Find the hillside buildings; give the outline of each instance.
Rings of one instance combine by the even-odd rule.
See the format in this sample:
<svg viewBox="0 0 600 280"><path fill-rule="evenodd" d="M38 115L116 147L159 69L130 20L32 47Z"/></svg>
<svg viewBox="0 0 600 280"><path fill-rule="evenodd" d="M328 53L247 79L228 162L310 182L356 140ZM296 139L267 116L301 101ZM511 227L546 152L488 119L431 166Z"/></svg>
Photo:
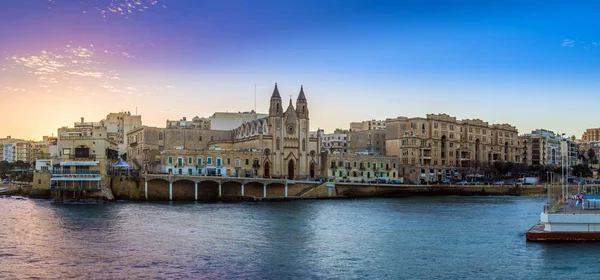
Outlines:
<svg viewBox="0 0 600 280"><path fill-rule="evenodd" d="M582 141L592 142L600 141L600 128L588 128L583 134L581 138Z"/></svg>

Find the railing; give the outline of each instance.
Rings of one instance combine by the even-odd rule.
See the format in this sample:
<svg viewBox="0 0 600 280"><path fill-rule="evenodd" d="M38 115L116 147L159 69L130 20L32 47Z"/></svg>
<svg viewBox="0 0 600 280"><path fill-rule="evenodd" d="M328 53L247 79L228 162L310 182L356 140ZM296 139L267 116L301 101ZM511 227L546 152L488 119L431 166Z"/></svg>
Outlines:
<svg viewBox="0 0 600 280"><path fill-rule="evenodd" d="M100 177L100 174L53 174L53 177L68 178L87 178Z"/></svg>
<svg viewBox="0 0 600 280"><path fill-rule="evenodd" d="M73 159L90 160L94 160L96 159L96 155L90 155L86 156L78 155L71 154L70 156L69 154L69 159Z"/></svg>
<svg viewBox="0 0 600 280"><path fill-rule="evenodd" d="M55 171L51 173L54 175L99 175L102 173L98 170L88 170L90 171L82 172L84 171L74 172L65 172Z"/></svg>

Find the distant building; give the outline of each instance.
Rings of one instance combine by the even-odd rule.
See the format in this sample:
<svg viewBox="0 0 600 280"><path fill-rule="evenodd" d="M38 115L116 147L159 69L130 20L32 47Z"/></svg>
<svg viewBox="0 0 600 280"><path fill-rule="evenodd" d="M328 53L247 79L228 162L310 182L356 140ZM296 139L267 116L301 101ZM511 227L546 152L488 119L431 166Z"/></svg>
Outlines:
<svg viewBox="0 0 600 280"><path fill-rule="evenodd" d="M167 120L166 123L166 128L190 128L207 129L211 129L211 125L210 120L209 118L201 118L197 116L190 121L185 117L179 120Z"/></svg>
<svg viewBox="0 0 600 280"><path fill-rule="evenodd" d="M353 153L367 154L374 155L385 155L386 137L386 130L380 129L375 130L370 130L352 131L348 132L348 152Z"/></svg>
<svg viewBox="0 0 600 280"><path fill-rule="evenodd" d="M110 113L108 114L105 119L100 122L107 128L108 137L110 141L117 143L118 147L119 155L125 154L127 145L126 142L126 134L131 130L142 126L142 120L140 115L131 115L131 112L127 111L128 112Z"/></svg>
<svg viewBox="0 0 600 280"><path fill-rule="evenodd" d="M14 144L3 144L3 160L8 162L10 163L14 162L14 156L13 151L14 153L13 147L14 149Z"/></svg>
<svg viewBox="0 0 600 280"><path fill-rule="evenodd" d="M384 130L386 127L386 121L384 120L365 120L367 121L357 122L351 122L350 125L350 131L356 131L375 130Z"/></svg>
<svg viewBox="0 0 600 280"><path fill-rule="evenodd" d="M332 133L324 134L322 135L321 150L332 154L339 153L343 153L347 152L348 146L347 148L348 131L346 130L337 129Z"/></svg>
<svg viewBox="0 0 600 280"><path fill-rule="evenodd" d="M588 128L583 134L581 140L586 141L600 141L600 128Z"/></svg>
<svg viewBox="0 0 600 280"><path fill-rule="evenodd" d="M235 113L229 112L217 112L209 117L210 125L210 129L215 130L232 130L237 128L241 126L242 124L251 122L258 119L261 119L268 116L269 114L257 113L253 110L252 111L240 112Z"/></svg>

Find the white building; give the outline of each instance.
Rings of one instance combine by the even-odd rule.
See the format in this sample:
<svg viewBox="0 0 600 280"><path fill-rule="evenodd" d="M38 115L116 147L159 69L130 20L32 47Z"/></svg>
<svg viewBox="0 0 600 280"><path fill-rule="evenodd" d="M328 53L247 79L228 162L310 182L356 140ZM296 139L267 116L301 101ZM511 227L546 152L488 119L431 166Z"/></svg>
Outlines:
<svg viewBox="0 0 600 280"><path fill-rule="evenodd" d="M142 122L141 115L131 115L131 112L127 111L128 112L109 113L105 119L100 122L107 128L109 140L113 142L118 144L118 150L120 155L126 153L127 144L126 138L126 134L130 131L134 129L142 126Z"/></svg>
<svg viewBox="0 0 600 280"><path fill-rule="evenodd" d="M4 144L3 147L3 160L12 163L14 160L14 144Z"/></svg>
<svg viewBox="0 0 600 280"><path fill-rule="evenodd" d="M322 137L321 150L330 153L343 153L347 152L347 148L348 132L344 130L336 129L334 133L324 134Z"/></svg>

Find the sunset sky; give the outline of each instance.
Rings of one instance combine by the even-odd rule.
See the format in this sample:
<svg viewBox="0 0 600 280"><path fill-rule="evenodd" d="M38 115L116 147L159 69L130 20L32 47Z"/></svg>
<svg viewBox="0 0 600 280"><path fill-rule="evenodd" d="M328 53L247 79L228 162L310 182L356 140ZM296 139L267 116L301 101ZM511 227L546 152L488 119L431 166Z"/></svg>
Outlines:
<svg viewBox="0 0 600 280"><path fill-rule="evenodd" d="M600 69L600 24L597 14L600 3L570 1L544 1L544 5L513 1L414 1L303 0L299 1L165 0L1 0L0 7L0 109L3 119L0 123L0 137L35 139L55 133L59 126L71 126L83 116L89 121L99 121L109 113L123 110L141 113L144 125L164 126L167 119L211 115L216 111L243 111L254 109L254 87L256 83L258 112L267 112L273 84L277 81L283 98L295 97L303 84L311 113L311 127L331 131L337 127L348 128L348 122L402 116L414 117L434 113L445 113L461 118L478 118L488 122L514 124L522 134L540 127L579 137L587 127L600 127L595 105L600 103L598 90Z"/></svg>

